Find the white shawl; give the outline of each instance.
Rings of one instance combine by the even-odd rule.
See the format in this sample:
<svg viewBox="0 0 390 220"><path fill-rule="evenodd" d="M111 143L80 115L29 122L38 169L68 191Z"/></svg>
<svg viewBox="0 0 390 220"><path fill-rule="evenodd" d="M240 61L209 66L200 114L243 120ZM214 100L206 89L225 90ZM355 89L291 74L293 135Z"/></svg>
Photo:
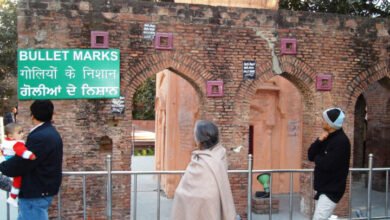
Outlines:
<svg viewBox="0 0 390 220"><path fill-rule="evenodd" d="M227 173L226 149L219 144L210 150L197 150L192 153L192 158L187 168L185 173L180 182L175 192L171 218L173 220L236 220L236 214L233 198Z"/></svg>

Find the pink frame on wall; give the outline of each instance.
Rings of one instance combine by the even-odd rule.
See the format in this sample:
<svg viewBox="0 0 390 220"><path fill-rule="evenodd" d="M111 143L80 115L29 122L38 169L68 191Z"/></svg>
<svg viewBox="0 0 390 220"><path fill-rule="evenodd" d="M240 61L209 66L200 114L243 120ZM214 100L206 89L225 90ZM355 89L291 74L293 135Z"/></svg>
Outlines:
<svg viewBox="0 0 390 220"><path fill-rule="evenodd" d="M161 33L157 32L155 36L155 49L165 50L169 50L173 49L173 34L171 33ZM165 38L166 38L167 42L167 44L165 45L162 44L162 39Z"/></svg>
<svg viewBox="0 0 390 220"><path fill-rule="evenodd" d="M91 48L108 48L109 46L109 40L108 42L109 33L105 31L91 31ZM99 40L100 39L102 40Z"/></svg>
<svg viewBox="0 0 390 220"><path fill-rule="evenodd" d="M223 81L221 80L216 80L214 81L207 81L206 85L207 97L222 97L224 94L223 85Z"/></svg>
<svg viewBox="0 0 390 220"><path fill-rule="evenodd" d="M333 83L332 75L328 74L318 74L316 77L316 90L319 91L328 91L332 90L332 81Z"/></svg>
<svg viewBox="0 0 390 220"><path fill-rule="evenodd" d="M281 54L284 55L282 54L292 55L296 55L297 53L297 43L296 39L292 38L282 38L281 41Z"/></svg>

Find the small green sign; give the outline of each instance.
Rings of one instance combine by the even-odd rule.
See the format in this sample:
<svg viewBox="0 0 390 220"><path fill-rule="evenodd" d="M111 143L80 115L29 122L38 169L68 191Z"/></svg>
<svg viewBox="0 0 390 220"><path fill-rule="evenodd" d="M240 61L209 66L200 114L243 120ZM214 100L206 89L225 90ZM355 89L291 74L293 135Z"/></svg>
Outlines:
<svg viewBox="0 0 390 220"><path fill-rule="evenodd" d="M20 100L45 99L89 99L118 98L120 95L120 51L117 49L18 49L18 96Z"/></svg>

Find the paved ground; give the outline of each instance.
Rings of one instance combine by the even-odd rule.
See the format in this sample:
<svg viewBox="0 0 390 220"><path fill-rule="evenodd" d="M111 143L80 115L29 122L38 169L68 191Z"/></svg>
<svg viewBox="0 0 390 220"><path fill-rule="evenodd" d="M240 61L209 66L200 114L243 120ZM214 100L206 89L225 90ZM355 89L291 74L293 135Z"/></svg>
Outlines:
<svg viewBox="0 0 390 220"><path fill-rule="evenodd" d="M367 204L367 188L366 188L364 183L362 182L354 182L352 186L352 213L353 217L356 217L357 212L359 211L364 215L362 216L366 216ZM381 192L373 190L371 198L372 198L372 217L379 216L385 216L385 204L386 196L388 197L388 201L390 206L390 193L386 194L385 192ZM388 215L390 215L390 209L388 206Z"/></svg>
<svg viewBox="0 0 390 220"><path fill-rule="evenodd" d="M157 187L156 184L157 182L155 177L151 175L147 176L139 176L138 178L137 213L137 219L142 220L146 220L157 219L157 199L160 198L161 203L160 208L160 220L169 220L170 212L172 205L172 200L168 199L162 195L158 195L156 191ZM364 215L366 212L367 189L365 188L363 183L353 183L352 190L353 194L352 197L353 217L355 217L358 210ZM372 217L385 215L385 201L386 195L382 192L372 191ZM138 156L133 158L133 170L154 170L154 157L149 156L143 157ZM274 198L280 198L280 208L279 213L272 215L272 220L284 220L289 219L288 196L286 195L275 195ZM298 220L305 220L309 219L301 214L299 209L300 207L300 200L299 196L294 196L293 205L293 219ZM6 202L5 204L6 197L4 192L0 192L0 220L7 220L6 215ZM262 215L252 214L253 220L266 220L270 219L268 215ZM17 208L10 207L11 220L16 220ZM132 208L132 213L134 213L134 205Z"/></svg>
<svg viewBox="0 0 390 220"><path fill-rule="evenodd" d="M136 211L137 217L132 219L147 220L157 219L157 201L158 197L156 189L157 189L157 178L152 175L146 175L144 176L138 176L138 182L137 209ZM136 156L132 158L132 170L137 171L150 171L154 170L154 156ZM160 196L160 210L160 214L161 220L165 219L169 219L171 207L172 207L172 200L168 199L164 196ZM134 205L132 208L132 213L134 213ZM134 200L134 196L132 196L132 204ZM134 188L134 182L131 187Z"/></svg>
<svg viewBox="0 0 390 220"><path fill-rule="evenodd" d="M6 194L5 192L0 190L0 220L7 220L7 211L6 198L7 200ZM17 218L17 208L13 207L10 206L10 220L16 220Z"/></svg>
<svg viewBox="0 0 390 220"><path fill-rule="evenodd" d="M157 213L157 206L156 179L152 176L138 177L138 190L140 191L137 196L137 200L138 204L137 209L137 219L143 220L156 219ZM363 183L354 183L352 187L352 197L353 217L357 217L356 212L358 209L364 216L366 213L366 209L367 189L365 188ZM385 198L386 194L382 192L372 191L372 216L384 216L385 212ZM288 195L275 195L274 198L280 199L280 208L279 213L272 215L272 220L284 220L289 219L289 199ZM146 157L133 157L133 170L154 170L154 157L148 156ZM162 195L160 196L161 202L161 209L160 213L161 220L168 220L170 215L170 211L172 204L172 200L168 199ZM293 219L298 220L308 220L309 218L302 215L300 211L300 196L293 196ZM252 220L270 220L269 215L264 215L252 214Z"/></svg>

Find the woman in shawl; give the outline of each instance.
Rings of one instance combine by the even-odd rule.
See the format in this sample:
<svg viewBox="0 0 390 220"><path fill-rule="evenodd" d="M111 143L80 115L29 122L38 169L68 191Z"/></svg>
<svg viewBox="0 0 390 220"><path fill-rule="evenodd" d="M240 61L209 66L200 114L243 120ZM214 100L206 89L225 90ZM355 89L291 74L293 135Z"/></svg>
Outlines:
<svg viewBox="0 0 390 220"><path fill-rule="evenodd" d="M236 220L236 215L233 198L227 173L227 167L226 150L219 142L219 134L217 126L213 122L202 120L196 122L194 130L194 137L199 150L193 151L191 160L175 192L171 219L176 220Z"/></svg>

